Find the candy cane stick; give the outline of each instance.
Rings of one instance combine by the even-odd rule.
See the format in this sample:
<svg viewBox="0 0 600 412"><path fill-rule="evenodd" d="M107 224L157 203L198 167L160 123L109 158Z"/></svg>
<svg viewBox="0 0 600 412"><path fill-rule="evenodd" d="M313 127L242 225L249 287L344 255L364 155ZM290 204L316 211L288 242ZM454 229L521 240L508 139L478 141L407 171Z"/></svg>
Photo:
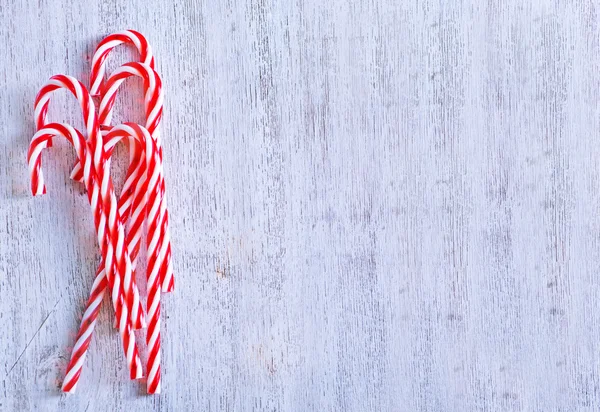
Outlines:
<svg viewBox="0 0 600 412"><path fill-rule="evenodd" d="M149 306L152 311L149 327L149 367L148 389L150 393L158 393L160 389L160 295L160 288L157 282L155 259L152 259L152 240L149 245L148 262L148 298ZM136 125L131 129L132 125L124 125L115 128L104 136L105 156L109 159L117 142L126 137L133 137L136 144L140 145L142 154L146 150L145 145L154 143L147 130ZM148 161L145 157L142 163L140 180L135 183L136 195L143 197L142 207L134 210L132 214L132 227L140 228L144 220L144 213L147 193L153 193L152 189L148 192L148 181L146 177L146 165ZM153 187L158 187L162 181L162 169L156 161L152 164L149 172L151 176L159 176L160 180L153 179ZM87 350L93 329L87 332L86 325L83 321L78 336L86 336L88 345L82 347L81 351ZM72 373L74 376L76 370L80 370L83 361L77 364L75 354L76 345L67 374ZM156 225L149 224L148 240L156 238ZM93 311L92 299L90 299L86 313ZM128 247L137 241L131 240L132 230L128 236ZM103 293L103 289L107 285L95 282L99 290ZM108 160L104 166L110 168L110 160ZM148 222L156 220L156 216L151 215L152 219ZM158 156L155 146L150 149L155 150L155 156ZM131 257L135 262L136 251ZM136 248L139 252L139 237ZM71 369L71 365L76 365L79 367ZM158 305L150 303L158 301ZM102 277L98 275L97 279Z"/></svg>
<svg viewBox="0 0 600 412"><path fill-rule="evenodd" d="M116 268L116 262L112 262L108 267L107 275L96 276L88 304L82 320L80 332L72 353L72 359L68 367L67 374L63 383L63 391L68 392L74 392L81 373L82 367L96 322L99 309L108 281L117 299L116 311L122 310L122 323L126 326L121 329L121 332L131 379L141 378L143 375L141 363L132 329L128 320L127 309L124 303L123 296L119 291L119 278L113 274ZM108 242L104 232L106 217L98 202L102 189L95 173L91 154L88 145L81 133L70 126L64 124L50 123L36 133L32 139L27 157L31 179L32 194L37 195L47 193L41 168L41 153L54 136L64 136L73 145L76 150L78 157L83 163L84 180L93 214L100 247ZM111 258L107 256L107 262L111 262Z"/></svg>
<svg viewBox="0 0 600 412"><path fill-rule="evenodd" d="M117 265L117 276L122 283L119 283L119 289L112 292L117 293L122 289L126 304L127 312L131 314L131 319L134 328L144 327L144 315L139 296L139 292L131 272L131 263L128 252L124 244L124 234L117 208L116 200L109 195L113 189L109 171L103 167L105 162L102 140L94 103L85 86L73 77L62 75L52 76L48 83L41 89L36 98L35 105L36 118L46 113L52 92L62 88L68 89L79 101L84 117L90 146L93 150L93 162L94 168L102 185L101 197L102 205L109 218L106 223L108 235L107 247L103 252L104 262L108 268L107 277L112 269L107 258L114 259ZM118 297L114 295L113 300L114 304L118 302Z"/></svg>
<svg viewBox="0 0 600 412"><path fill-rule="evenodd" d="M97 272L92 291L78 334L78 338L73 350L67 371L67 374L63 386L63 390L67 392L76 385L85 358L85 354L89 346L100 304L107 285L103 268L99 268ZM145 195L147 184L145 184L146 177L145 162L143 158L144 165L141 169L141 175L136 187ZM109 146L105 143L105 152L108 159L110 159L114 145ZM129 255L134 263L140 248L138 246L136 251L131 251ZM136 220L136 224L141 225L144 221L143 216ZM132 243L128 236L128 250ZM110 162L106 162L105 167L110 168Z"/></svg>
<svg viewBox="0 0 600 412"><path fill-rule="evenodd" d="M108 155L116 143L123 138L133 137L141 144L145 145L145 154L147 177L145 184L146 200L145 198L148 226L148 251L147 255L148 261L147 273L148 293L147 311L149 320L147 333L148 355L148 370L147 387L148 393L155 394L160 393L161 385L160 350L160 301L161 289L159 271L160 264L158 250L162 222L160 217L161 198L164 192L160 189L164 185L163 172L158 147L147 129L134 123L127 123L113 128L105 137L105 147Z"/></svg>
<svg viewBox="0 0 600 412"><path fill-rule="evenodd" d="M115 71L107 80L101 92L102 99L99 105L99 121L105 126L110 124L117 92L122 83L128 78L134 76L140 77L144 80L146 117L146 127L151 134L157 145L162 165L163 154L159 130L159 126L162 118L163 104L162 81L157 72L147 65L135 62L125 64ZM166 196L163 196L161 206L161 231L160 247L157 252L161 255L160 260L160 275L163 291L169 292L174 290L174 280L172 267L170 233L168 221L169 217L166 200ZM164 180L161 189L165 192Z"/></svg>

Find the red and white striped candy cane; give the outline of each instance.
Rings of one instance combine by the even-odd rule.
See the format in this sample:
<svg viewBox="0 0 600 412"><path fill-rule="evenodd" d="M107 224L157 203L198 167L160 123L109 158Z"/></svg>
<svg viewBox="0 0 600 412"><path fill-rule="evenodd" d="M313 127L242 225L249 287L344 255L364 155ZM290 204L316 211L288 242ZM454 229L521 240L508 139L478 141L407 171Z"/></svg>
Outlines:
<svg viewBox="0 0 600 412"><path fill-rule="evenodd" d="M160 214L163 180L163 173L158 147L147 129L135 123L128 123L114 127L105 137L105 148L109 155L113 147L122 139L132 137L145 147L143 152L145 159L147 179L144 184L147 225L148 252L147 273L148 295L147 307L148 321L147 339L148 349L147 387L148 393L155 394L160 393L161 385L160 346L160 300L161 290L159 268L158 250L162 220Z"/></svg>
<svg viewBox="0 0 600 412"><path fill-rule="evenodd" d="M64 87L73 93L80 104L84 118L90 146L93 150L93 164L102 188L101 197L102 206L108 215L108 220L106 224L108 240L103 251L104 262L109 269L107 275L112 269L107 258L114 259L117 265L117 275L122 282L118 285L125 297L127 312L131 314L131 319L134 328L140 328L145 326L144 315L139 296L139 292L132 273L131 263L128 252L125 246L125 237L115 197L111 198L110 194L113 190L112 183L109 170L104 168L105 160L101 134L93 100L83 84L71 76L59 75L52 77L48 83L40 90L35 101L35 115L46 114L51 94L55 91ZM113 304L117 303L118 299L114 295ZM112 292L118 293L119 289Z"/></svg>
<svg viewBox="0 0 600 412"><path fill-rule="evenodd" d="M145 37L140 33L134 30L126 30L124 31L112 34L104 38L98 45L94 53L92 60L92 66L90 78L90 92L92 96L100 96L100 91L103 85L106 62L107 57L114 48L122 44L130 44L136 47L140 55L140 61L145 64L149 65L151 68L155 68L155 60L152 54L151 46ZM131 151L130 163L135 158L135 144L130 141ZM75 178L79 177L77 164L71 175ZM125 193L126 186L123 190Z"/></svg>
<svg viewBox="0 0 600 412"><path fill-rule="evenodd" d="M72 384L68 378L72 377L72 381L76 384L85 356L87 350L93 333L93 323L90 328L91 320L85 320L92 317L94 323L99 310L99 306L107 286L104 268L100 267L97 272L92 290L80 328L77 341L73 351L67 372L67 377L62 389L68 392ZM138 188L145 193L147 186L144 184L146 179L145 159L143 159L144 166L140 168L141 174L139 181L135 183ZM129 247L132 243L129 233L127 239L128 250L130 250L130 256L133 264L136 259L139 252L139 245L135 251L131 251ZM109 160L112 153L112 147L107 146L106 140L104 139L105 154ZM141 225L144 221L142 212L142 217L135 223ZM105 167L110 168L110 161L106 161ZM117 317L117 328L119 325L119 318Z"/></svg>
<svg viewBox="0 0 600 412"><path fill-rule="evenodd" d="M140 55L140 60L154 69L155 63L151 48L146 38L140 33L134 30L126 30L124 31L112 34L104 38L98 45L92 59L92 66L90 78L90 94L97 97L102 86L105 69L106 58L112 49L122 44L131 44L136 47Z"/></svg>
<svg viewBox="0 0 600 412"><path fill-rule="evenodd" d="M135 76L143 78L145 93L146 127L155 141L158 148L162 166L163 153L159 131L160 122L162 118L163 104L162 81L157 72L146 64L134 62L125 64L112 73L106 82L101 92L102 99L99 105L99 120L106 128L110 124L115 100L118 89L127 78ZM169 292L174 290L174 282L169 224L169 216L167 207L166 196L162 196L160 214L162 223L160 229L160 246L157 250L160 266L160 274L162 291ZM165 193L164 179L161 189ZM130 180L128 175L126 183ZM130 173L135 175L135 170ZM127 195L123 193L122 197Z"/></svg>
<svg viewBox="0 0 600 412"><path fill-rule="evenodd" d="M92 156L88 146L82 134L70 126L65 124L51 123L38 131L32 139L27 157L31 180L32 194L37 195L46 193L41 165L41 152L49 143L54 136L64 136L74 147L83 165L84 179L90 205L94 214L94 221L100 246L108 242L104 233L106 217L98 201L102 190L94 170ZM81 373L82 367L96 322L100 306L106 289L107 283L111 285L113 291L120 291L118 276L113 275L114 270L109 270L106 276L102 275L96 277L81 324L81 326L63 384L63 392L74 392ZM131 378L141 378L143 374L141 363L130 322L126 322L121 335L123 342ZM117 310L123 309L122 319L128 319L126 306L122 294L117 292L113 295L117 297ZM115 269L116 264L110 264L109 268Z"/></svg>

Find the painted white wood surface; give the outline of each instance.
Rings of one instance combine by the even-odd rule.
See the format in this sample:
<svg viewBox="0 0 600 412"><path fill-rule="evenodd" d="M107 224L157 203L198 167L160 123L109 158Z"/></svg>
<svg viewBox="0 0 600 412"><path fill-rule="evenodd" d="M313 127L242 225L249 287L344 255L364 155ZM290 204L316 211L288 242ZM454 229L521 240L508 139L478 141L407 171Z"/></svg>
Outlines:
<svg viewBox="0 0 600 412"><path fill-rule="evenodd" d="M0 411L596 411L600 409L600 223L599 2L587 1L263 1L19 1L0 2L0 369ZM95 44L106 34L135 27L150 37L167 92L163 134L173 233L177 291L163 299L163 395L146 397L142 383L129 382L107 300L76 395L66 396L58 391L98 258L91 218L82 188L67 179L75 156L63 141L44 158L50 193L41 199L30 196L24 155L33 132L32 103L38 88L54 73L67 73L86 81ZM118 119L142 121L140 84L135 82L117 102ZM50 118L82 125L75 102L65 94L53 103ZM111 58L111 68L127 59L123 51Z"/></svg>

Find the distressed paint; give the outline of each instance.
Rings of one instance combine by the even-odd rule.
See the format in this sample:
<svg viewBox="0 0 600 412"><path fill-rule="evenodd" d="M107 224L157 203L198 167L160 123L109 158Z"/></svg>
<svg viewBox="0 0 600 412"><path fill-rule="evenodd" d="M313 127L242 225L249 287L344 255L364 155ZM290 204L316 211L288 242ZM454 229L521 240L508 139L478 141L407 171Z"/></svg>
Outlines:
<svg viewBox="0 0 600 412"><path fill-rule="evenodd" d="M0 111L0 411L224 410L309 411L595 411L600 409L600 235L599 53L598 2L512 1L272 1L97 2L27 0L0 4L0 80L3 92ZM98 258L91 217L82 188L66 178L75 156L63 141L44 158L50 194L36 200L29 195L25 152L33 130L33 99L38 88L54 73L72 74L87 82L91 53L103 34L132 27L150 37L167 90L163 135L173 231L177 291L163 301L163 395L145 397L143 385L128 381L119 341L106 300L76 396L62 395L59 388ZM141 121L139 82L117 101L116 118ZM64 94L53 103L50 118L82 125L75 103ZM113 69L127 52L110 58Z"/></svg>

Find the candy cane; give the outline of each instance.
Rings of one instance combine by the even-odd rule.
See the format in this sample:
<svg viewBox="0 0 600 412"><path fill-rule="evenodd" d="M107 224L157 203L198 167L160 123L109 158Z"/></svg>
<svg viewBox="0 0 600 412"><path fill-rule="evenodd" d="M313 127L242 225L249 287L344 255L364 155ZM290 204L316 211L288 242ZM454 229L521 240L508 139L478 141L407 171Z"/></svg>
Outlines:
<svg viewBox="0 0 600 412"><path fill-rule="evenodd" d="M162 166L163 154L159 131L159 126L162 118L163 104L162 81L157 72L147 65L135 62L125 64L115 71L107 80L101 92L102 99L99 105L99 120L106 128L110 124L117 92L122 83L129 77L136 76L143 78L145 91L146 127L151 134L157 145ZM166 196L162 196L160 212L161 222L160 248L156 251L160 256L160 275L163 291L169 292L174 290L174 280L171 256L171 248L168 211L167 207ZM130 176L129 172L124 189L128 187ZM161 189L164 194L165 188L163 180ZM127 195L123 189L122 198ZM136 173L132 170L131 174Z"/></svg>
<svg viewBox="0 0 600 412"><path fill-rule="evenodd" d="M131 378L135 379L143 377L142 367L134 337L127 313L127 308L119 287L120 282L117 275L113 275L116 264L107 252L108 269L106 276L102 275L96 276L92 290L82 321L81 326L63 384L63 392L74 392L79 379L93 330L95 326L100 305L108 282L113 290L113 300L116 300L115 309L122 312L121 321L123 326L120 330ZM53 136L64 136L74 147L80 160L83 164L84 181L93 213L98 239L100 245L106 244L108 240L104 233L106 216L98 201L103 189L100 185L93 167L93 160L88 146L82 134L70 126L64 124L50 123L36 133L32 139L27 157L31 179L32 194L37 195L47 193L41 168L41 152L49 143ZM75 81L70 84L78 91ZM114 198L114 192L109 194ZM110 246L102 248L110 249ZM58 78L61 82L65 80Z"/></svg>
<svg viewBox="0 0 600 412"><path fill-rule="evenodd" d="M92 290L78 334L78 338L73 350L72 356L67 369L67 374L63 386L63 390L67 392L76 384L79 377L79 371L81 370L93 331L99 309L99 304L101 301L107 286L105 279L105 272L101 266L97 272ZM146 178L145 161L143 167L140 169L142 173L138 182L136 182L136 186L144 195L147 187L145 183ZM133 267L139 251L139 245L134 251L130 249L132 242L129 234L127 244ZM113 145L108 147L104 138L105 154L109 160L111 158ZM144 218L142 213L142 217L134 221L136 225L142 225ZM106 161L105 167L110 168L110 161ZM117 328L119 318L117 316ZM141 212L137 211L138 215Z"/></svg>
<svg viewBox="0 0 600 412"><path fill-rule="evenodd" d="M104 279L104 271L101 266L96 273L96 278L92 287L92 292L86 308L79 332L77 342L73 350L67 371L67 376L63 385L63 390L68 392L72 384L68 378L73 377L72 381L76 384L79 377L79 372L83 366L85 358L85 352L87 351L93 332L96 319L98 315L99 305L107 285ZM146 179L145 161L144 166L141 170L141 175L139 180L136 184L144 194L147 186L144 183ZM139 245L134 252L129 248L132 243L128 234L127 246L130 253L133 268L139 249ZM107 146L106 139L104 139L105 154L109 160L112 153L112 146ZM141 225L144 221L143 216L136 220L136 224ZM106 161L105 167L110 168L110 162ZM97 306L95 296L100 296ZM118 326L118 316L117 318L117 328ZM89 320L85 319L92 318Z"/></svg>
<svg viewBox="0 0 600 412"><path fill-rule="evenodd" d="M90 80L90 92L92 96L98 96L101 88L105 71L105 64L108 54L117 46L124 43L134 45L140 54L140 58L142 62L154 68L155 63L150 46L146 38L139 32L132 30L125 30L125 31L112 34L103 39L98 45L92 59L92 66Z"/></svg>
<svg viewBox="0 0 600 412"><path fill-rule="evenodd" d="M105 146L108 156L112 152L112 148L122 139L132 137L138 141L141 147L145 147L145 160L147 176L144 186L145 200L148 225L148 250L147 257L148 261L147 270L148 296L147 308L148 318L147 342L148 346L148 368L147 389L149 393L160 393L161 370L160 365L160 301L161 289L159 272L160 264L158 250L162 220L160 215L161 199L164 193L160 188L164 186L163 171L156 141L152 137L147 129L134 123L127 123L114 127L105 137Z"/></svg>
<svg viewBox="0 0 600 412"><path fill-rule="evenodd" d="M100 96L100 91L103 85L103 80L105 72L106 59L111 51L116 47L122 44L131 44L136 47L140 55L141 62L148 65L153 69L155 66L155 61L149 44L146 38L140 33L134 30L125 30L125 31L112 34L103 39L98 45L94 53L92 60L92 66L90 78L90 93L94 96ZM79 166L76 165L71 175L73 179L77 180L81 177L78 171ZM130 142L131 151L130 156L130 162L132 162L136 156L134 143ZM122 190L125 194L128 181ZM128 178L131 174L129 170Z"/></svg>
<svg viewBox="0 0 600 412"><path fill-rule="evenodd" d="M152 194L149 200L148 235L149 242L148 251L148 279L149 325L148 334L149 360L148 389L149 393L158 393L160 389L160 286L157 279L158 270L153 251L156 246L157 230L157 210L159 209L160 201L156 192L162 183L163 177L157 150L154 142L145 128L134 124L126 124L115 128L104 136L104 142L105 154L108 160L104 166L110 168L110 158L115 145L123 138L133 137L136 144L140 145L141 151L146 153L146 157L143 161L143 166L140 181L136 183L136 196L142 196L144 201L140 203L145 207L147 193ZM147 209L143 207L133 211L132 218L132 227L141 227L144 220L143 210ZM86 333L84 322L78 336L86 336L88 343L92 332ZM131 230L128 239L128 247L137 241L131 239ZM94 306L86 307L86 314L94 310ZM99 289L107 285L95 282ZM69 365L75 364L74 355ZM152 153L157 159L148 158ZM135 262L136 251L131 257ZM146 180L146 169L150 177ZM139 251L139 237L137 243ZM69 367L68 374L72 371ZM87 346L81 350L87 350Z"/></svg>
<svg viewBox="0 0 600 412"><path fill-rule="evenodd" d="M93 164L95 171L102 186L101 196L102 206L109 219L105 222L108 234L106 246L103 250L104 262L108 268L107 277L111 276L113 257L117 268L116 274L119 281L119 289L113 291L113 294L118 294L121 289L125 298L127 313L131 312L131 319L134 328L144 327L144 315L139 296L139 292L131 272L131 263L128 252L124 244L124 231L118 211L115 197L110 195L113 191L109 170L104 168L105 159L101 134L93 100L83 84L71 76L59 75L52 77L48 83L41 89L36 98L35 105L36 119L41 113L46 113L52 92L62 88L68 89L79 101L85 121L90 146L93 150ZM118 295L113 295L113 305L118 303ZM122 313L115 308L120 318ZM121 324L120 329L125 326Z"/></svg>

